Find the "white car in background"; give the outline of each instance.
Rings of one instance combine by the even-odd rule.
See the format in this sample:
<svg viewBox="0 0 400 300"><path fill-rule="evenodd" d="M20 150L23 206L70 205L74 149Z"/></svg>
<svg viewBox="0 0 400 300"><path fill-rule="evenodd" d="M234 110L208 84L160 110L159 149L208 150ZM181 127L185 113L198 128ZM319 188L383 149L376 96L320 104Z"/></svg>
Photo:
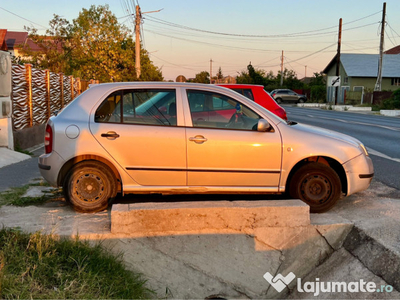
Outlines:
<svg viewBox="0 0 400 300"><path fill-rule="evenodd" d="M57 115L50 118L46 127L45 153L39 157L39 167L42 175L52 186L62 186L66 197L77 211L94 212L107 208L109 201L119 193L204 194L208 193L275 194L288 193L289 197L301 199L310 206L311 212L324 212L331 208L342 195L349 195L367 189L373 177L373 164L363 144L355 138L335 132L283 120L249 99L231 90L219 86L199 84L155 82L131 82L127 83L110 83L95 85L80 95Z"/></svg>

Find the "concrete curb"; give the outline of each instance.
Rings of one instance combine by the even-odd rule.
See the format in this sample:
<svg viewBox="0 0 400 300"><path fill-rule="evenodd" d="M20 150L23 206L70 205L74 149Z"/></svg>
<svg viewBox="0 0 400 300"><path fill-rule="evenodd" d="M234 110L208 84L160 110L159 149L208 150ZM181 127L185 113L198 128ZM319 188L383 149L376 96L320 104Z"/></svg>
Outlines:
<svg viewBox="0 0 400 300"><path fill-rule="evenodd" d="M372 107L356 107L352 105L334 105L323 103L300 103L296 105L298 106L297 107L311 108L332 109L330 110L341 111L361 112L370 112L372 111Z"/></svg>
<svg viewBox="0 0 400 300"><path fill-rule="evenodd" d="M384 245L367 234L361 229L356 226L355 225L347 237L343 245L346 250L356 257L371 271L376 275L384 279L388 283L393 286L396 290L400 291L400 253L394 251L389 249Z"/></svg>
<svg viewBox="0 0 400 300"><path fill-rule="evenodd" d="M372 112L372 107L355 107L352 105L332 105L324 103L299 103L298 102L297 107L308 108L316 108L333 110L338 111L347 111L352 112L367 113L374 113L374 112ZM399 117L400 115L400 110L381 110L378 112L376 111L375 113L379 114L384 116Z"/></svg>

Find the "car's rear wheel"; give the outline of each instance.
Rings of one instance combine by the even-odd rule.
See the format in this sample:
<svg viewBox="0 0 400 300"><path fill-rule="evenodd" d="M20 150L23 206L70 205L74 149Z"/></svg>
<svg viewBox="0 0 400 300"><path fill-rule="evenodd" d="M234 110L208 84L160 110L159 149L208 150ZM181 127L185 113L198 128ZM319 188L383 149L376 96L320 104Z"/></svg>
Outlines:
<svg viewBox="0 0 400 300"><path fill-rule="evenodd" d="M326 211L333 207L340 198L341 194L341 182L339 177L335 171L326 165L319 163L309 163L309 164L302 166L294 175L291 179L289 193L292 198L300 199L310 206L310 211L313 213L321 213Z"/></svg>
<svg viewBox="0 0 400 300"><path fill-rule="evenodd" d="M282 99L281 98L277 98L276 101L279 105L280 104L282 103Z"/></svg>
<svg viewBox="0 0 400 300"><path fill-rule="evenodd" d="M305 102L303 98L301 98L297 101L300 103L304 103Z"/></svg>
<svg viewBox="0 0 400 300"><path fill-rule="evenodd" d="M97 212L106 209L111 198L115 196L116 192L116 181L112 171L105 165L98 162L92 161L90 162L82 162L74 166L69 172L64 182L63 189L65 197L72 205L75 210L81 212Z"/></svg>

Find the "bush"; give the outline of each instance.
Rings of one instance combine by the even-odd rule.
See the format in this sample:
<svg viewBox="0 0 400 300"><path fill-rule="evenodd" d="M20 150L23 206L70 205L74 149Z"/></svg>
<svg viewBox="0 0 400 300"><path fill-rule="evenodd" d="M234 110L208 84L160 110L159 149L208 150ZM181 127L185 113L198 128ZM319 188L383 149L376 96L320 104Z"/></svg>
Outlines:
<svg viewBox="0 0 400 300"><path fill-rule="evenodd" d="M382 103L382 108L385 109L400 109L400 89L394 91L392 95L389 99L385 99Z"/></svg>
<svg viewBox="0 0 400 300"><path fill-rule="evenodd" d="M315 86L311 86L310 97L309 102L314 102L325 103L326 101L326 87L324 84L323 86L319 85L313 85Z"/></svg>

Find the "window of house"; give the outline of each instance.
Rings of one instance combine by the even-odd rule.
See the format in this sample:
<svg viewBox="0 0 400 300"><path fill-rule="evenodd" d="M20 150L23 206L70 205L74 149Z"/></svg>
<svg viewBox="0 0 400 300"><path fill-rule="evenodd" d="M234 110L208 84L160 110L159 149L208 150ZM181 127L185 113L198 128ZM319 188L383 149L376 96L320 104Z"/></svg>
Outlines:
<svg viewBox="0 0 400 300"><path fill-rule="evenodd" d="M391 83L391 85L398 86L400 86L400 78L392 78Z"/></svg>

